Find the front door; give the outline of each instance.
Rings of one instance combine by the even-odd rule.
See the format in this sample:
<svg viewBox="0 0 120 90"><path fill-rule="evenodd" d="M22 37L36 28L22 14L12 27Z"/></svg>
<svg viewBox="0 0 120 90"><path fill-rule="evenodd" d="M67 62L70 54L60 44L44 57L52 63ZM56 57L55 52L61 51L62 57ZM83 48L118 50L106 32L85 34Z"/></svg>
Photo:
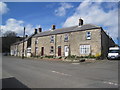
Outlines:
<svg viewBox="0 0 120 90"><path fill-rule="evenodd" d="M41 56L45 55L44 54L44 47L41 47Z"/></svg>
<svg viewBox="0 0 120 90"><path fill-rule="evenodd" d="M68 56L69 54L69 47L68 46L64 46L64 50L65 56Z"/></svg>
<svg viewBox="0 0 120 90"><path fill-rule="evenodd" d="M58 56L61 56L61 46L58 46Z"/></svg>

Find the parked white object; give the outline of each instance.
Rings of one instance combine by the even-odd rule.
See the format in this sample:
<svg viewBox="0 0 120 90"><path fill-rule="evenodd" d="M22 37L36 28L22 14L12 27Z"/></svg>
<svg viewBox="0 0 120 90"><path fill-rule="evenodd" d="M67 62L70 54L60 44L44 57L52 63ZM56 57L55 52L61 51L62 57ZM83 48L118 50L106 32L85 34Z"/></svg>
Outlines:
<svg viewBox="0 0 120 90"><path fill-rule="evenodd" d="M120 47L110 47L109 50L108 55L108 59L119 59L120 57Z"/></svg>
<svg viewBox="0 0 120 90"><path fill-rule="evenodd" d="M28 48L27 49L27 57L31 57L31 47L30 47Z"/></svg>
<svg viewBox="0 0 120 90"><path fill-rule="evenodd" d="M14 50L11 50L11 53L10 53L12 57L14 54Z"/></svg>

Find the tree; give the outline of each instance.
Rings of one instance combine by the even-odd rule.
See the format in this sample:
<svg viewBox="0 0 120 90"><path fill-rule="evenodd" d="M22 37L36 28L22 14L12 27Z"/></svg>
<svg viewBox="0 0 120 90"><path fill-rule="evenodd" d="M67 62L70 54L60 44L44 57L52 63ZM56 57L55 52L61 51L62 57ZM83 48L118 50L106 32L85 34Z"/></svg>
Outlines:
<svg viewBox="0 0 120 90"><path fill-rule="evenodd" d="M4 33L2 39L2 52L10 52L10 46L14 43L20 40L22 38L17 36L17 35L18 34L12 31L8 31Z"/></svg>
<svg viewBox="0 0 120 90"><path fill-rule="evenodd" d="M17 33L16 33L12 31L6 31L3 35L3 37L17 37Z"/></svg>

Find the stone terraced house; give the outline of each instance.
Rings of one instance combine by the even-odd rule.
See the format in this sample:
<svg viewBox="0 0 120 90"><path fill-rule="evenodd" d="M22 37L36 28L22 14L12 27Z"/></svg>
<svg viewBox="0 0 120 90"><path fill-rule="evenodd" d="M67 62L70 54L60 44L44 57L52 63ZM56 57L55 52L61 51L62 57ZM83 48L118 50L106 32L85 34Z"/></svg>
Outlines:
<svg viewBox="0 0 120 90"><path fill-rule="evenodd" d="M24 40L16 42L16 43L12 44L10 48L11 49L11 52L10 53L12 56L19 56L22 57L23 54L23 52L25 57L30 57L31 56L31 40L34 35L37 34L37 29L36 28L34 34L31 35L30 36L26 36ZM23 49L23 47L25 48ZM24 43L24 44L23 43ZM24 45L24 46L23 46Z"/></svg>
<svg viewBox="0 0 120 90"><path fill-rule="evenodd" d="M108 52L108 48L111 46L115 46L115 44L111 37L109 37L106 33L102 28L102 27L90 24L83 24L83 20L81 19L79 19L79 23L78 25L64 28L58 29L55 28L55 25L52 25L52 30L42 32L42 28L40 31L40 32L33 36L31 40L32 40L31 47L31 52L32 56L49 56L62 57L66 57L70 55L83 56L87 56L91 55L97 57L99 56L106 57Z"/></svg>

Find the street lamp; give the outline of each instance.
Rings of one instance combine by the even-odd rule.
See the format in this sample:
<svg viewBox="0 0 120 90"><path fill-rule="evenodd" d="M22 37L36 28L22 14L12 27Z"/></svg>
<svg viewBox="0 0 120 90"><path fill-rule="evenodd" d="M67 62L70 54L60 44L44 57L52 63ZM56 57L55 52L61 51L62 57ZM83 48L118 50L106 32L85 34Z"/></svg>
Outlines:
<svg viewBox="0 0 120 90"><path fill-rule="evenodd" d="M24 26L23 38L23 42L22 53L22 59L24 59L24 42L25 32L25 28Z"/></svg>

